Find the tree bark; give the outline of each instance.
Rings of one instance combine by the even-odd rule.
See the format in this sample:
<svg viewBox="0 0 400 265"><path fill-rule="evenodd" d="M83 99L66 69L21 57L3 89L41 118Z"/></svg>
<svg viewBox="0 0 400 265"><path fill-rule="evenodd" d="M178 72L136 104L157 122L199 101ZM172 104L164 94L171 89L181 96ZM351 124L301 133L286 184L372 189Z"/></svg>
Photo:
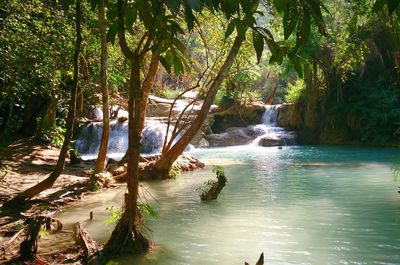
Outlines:
<svg viewBox="0 0 400 265"><path fill-rule="evenodd" d="M126 57L131 61L131 69L129 86L128 91L129 96L128 111L129 115L128 128L128 165L127 180L128 192L125 196L125 201L124 212L106 245L104 249L108 255L117 255L123 253L141 253L149 250L149 241L141 234L136 225L137 217L139 215L137 207L139 182L139 159L140 155L141 125L140 120L142 108L141 102L142 96L141 90L140 67L140 62L141 58L138 54L131 51L127 45L125 37L125 29L121 27L119 33L119 42L121 49ZM124 25L124 1L118 0L118 16L120 25Z"/></svg>
<svg viewBox="0 0 400 265"><path fill-rule="evenodd" d="M27 200L35 196L45 190L51 187L57 179L61 174L64 168L65 164L65 160L67 155L74 126L74 121L76 109L76 101L78 84L79 74L79 60L80 48L82 40L81 31L81 0L76 0L76 35L75 50L73 62L74 68L73 78L73 82L71 88L71 96L69 106L67 119L66 124L66 131L64 136L64 140L59 156L58 160L53 172L46 179L34 186L22 192L12 199L9 203L12 204L16 202Z"/></svg>
<svg viewBox="0 0 400 265"><path fill-rule="evenodd" d="M100 76L101 82L103 117L103 128L99 151L95 166L94 173L95 174L102 172L105 168L105 161L107 153L110 127L109 101L107 82L107 72L108 56L107 45L106 28L105 9L105 5L103 1L99 6L99 28L101 36L101 69Z"/></svg>
<svg viewBox="0 0 400 265"><path fill-rule="evenodd" d="M153 54L152 57L148 72L142 86L141 112L140 121L140 131L144 130L144 125L145 121L148 98L155 81L157 74L159 63L159 55L157 54ZM127 161L128 155L128 149L125 154L119 162L119 164L123 164Z"/></svg>
<svg viewBox="0 0 400 265"><path fill-rule="evenodd" d="M144 126L147 104L149 95L154 84L157 74L159 63L159 55L154 53L153 54L151 60L151 61L148 72L145 79L143 83L142 89L141 110L140 122L141 130L143 130Z"/></svg>
<svg viewBox="0 0 400 265"><path fill-rule="evenodd" d="M137 59L132 61L129 91L129 103L128 110L129 114L128 129L128 165L127 180L128 192L125 198L125 207L124 212L105 247L106 254L115 255L123 253L141 253L147 251L149 248L149 241L145 238L142 235L135 225L136 218L138 215L137 208L139 180L139 163L140 151L141 129L140 119L142 106L141 105L140 66L139 61L138 56Z"/></svg>
<svg viewBox="0 0 400 265"><path fill-rule="evenodd" d="M191 141L197 132L200 128L207 116L211 106L214 101L216 94L222 83L228 74L231 67L238 53L243 42L243 39L238 36L237 35L225 61L211 85L204 100L202 107L197 116L190 126L179 140L168 150L164 153L162 153L160 157L153 166L154 174L158 174L160 178L164 178L168 173L172 165L176 160L183 152L187 146Z"/></svg>

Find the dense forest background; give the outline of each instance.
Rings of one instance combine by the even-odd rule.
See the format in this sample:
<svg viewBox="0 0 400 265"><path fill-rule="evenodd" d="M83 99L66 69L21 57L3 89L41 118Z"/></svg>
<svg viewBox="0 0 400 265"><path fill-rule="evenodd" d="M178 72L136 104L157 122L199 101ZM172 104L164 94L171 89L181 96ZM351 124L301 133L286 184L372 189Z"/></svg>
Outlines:
<svg viewBox="0 0 400 265"><path fill-rule="evenodd" d="M301 139L308 143L363 143L381 145L397 145L399 138L397 125L400 121L399 88L399 25L397 17L397 5L391 7L390 14L385 6L380 8L373 0L343 1L323 1L327 10L323 13L327 34L318 34L318 26L312 23L307 44L298 52L302 62L298 64L286 59L270 64L271 53L266 51L258 64L250 35L247 39L217 95L215 104L227 107L233 104L261 101L269 103L293 103L290 107L291 119L289 126L301 131ZM38 139L61 145L65 124L69 94L68 86L72 81L72 59L74 47L74 12L65 13L61 5L51 1L29 1L9 0L0 7L0 58L0 133L4 142L7 138L34 136ZM169 72L160 67L151 93L171 99L187 88L195 86L205 70L208 75L202 82L211 80L222 61L221 57L228 52L230 40L225 38L225 30L228 20L205 11L198 23L205 26L195 27L191 33L179 36L190 54L190 70L180 74L179 68ZM100 104L101 94L99 86L100 35L97 25L97 12L87 3L83 3L82 50L79 60L81 81L79 86L77 107L78 117L85 117L88 106ZM129 63L121 53L118 45L109 45L108 85L111 92L110 104L126 106L126 85L129 75ZM281 17L272 15L261 17L276 37L282 36ZM107 18L116 17L115 10L108 10ZM297 36L290 36L287 40L295 45ZM115 37L109 29L108 37L114 42ZM276 13L265 4L266 13ZM138 41L131 37L129 41L133 43ZM270 96L276 91L272 101Z"/></svg>

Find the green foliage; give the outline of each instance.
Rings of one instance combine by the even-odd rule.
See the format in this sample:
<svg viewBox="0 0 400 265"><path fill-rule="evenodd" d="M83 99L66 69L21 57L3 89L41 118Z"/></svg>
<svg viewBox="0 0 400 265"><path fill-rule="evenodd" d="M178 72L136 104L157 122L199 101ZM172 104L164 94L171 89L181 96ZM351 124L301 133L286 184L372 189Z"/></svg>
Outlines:
<svg viewBox="0 0 400 265"><path fill-rule="evenodd" d="M351 126L354 132L359 134L361 140L370 143L383 145L392 142L398 142L400 139L398 130L400 123L400 111L399 96L392 87L386 84L376 85L377 84L372 85L364 82L358 82L349 87L348 98L342 105L345 113L347 113L347 117L352 116L358 117L356 126Z"/></svg>
<svg viewBox="0 0 400 265"><path fill-rule="evenodd" d="M106 207L106 211L110 212L112 214L105 220L105 224L111 225L112 224L116 224L121 218L123 213L122 209L114 207L115 206L108 206L110 207Z"/></svg>
<svg viewBox="0 0 400 265"><path fill-rule="evenodd" d="M166 98L171 99L175 99L181 92L180 90L169 87L165 87L161 92L160 90L160 96Z"/></svg>
<svg viewBox="0 0 400 265"><path fill-rule="evenodd" d="M212 172L216 174L217 176L218 177L224 175L225 175L225 171L223 167L218 165L214 165L216 166L213 166Z"/></svg>
<svg viewBox="0 0 400 265"><path fill-rule="evenodd" d="M117 208L113 206L106 207L106 211L110 212L112 214L105 220L105 224L110 225L116 224L121 218L123 214L123 210L119 208ZM146 215L152 217L158 217L159 215L157 211L150 205L147 203L139 203L138 205L138 209L142 215Z"/></svg>
<svg viewBox="0 0 400 265"><path fill-rule="evenodd" d="M39 234L37 235L42 236L46 236L50 234L50 231L45 229L40 229L39 232Z"/></svg>
<svg viewBox="0 0 400 265"><path fill-rule="evenodd" d="M65 128L58 126L55 125L55 126L47 128L44 128L38 139L46 143L48 143L55 147L60 148L61 148L62 145L64 140Z"/></svg>
<svg viewBox="0 0 400 265"><path fill-rule="evenodd" d="M64 85L69 75L70 64L68 64L72 49L73 28L71 24L71 18L63 15L62 11L46 1L31 1L11 0L0 7L1 16L0 21L0 59L0 106L0 130L17 131L22 126L26 127L25 123L30 116L24 115L24 111L37 115L41 111L40 107L45 105L46 101L60 94L59 88Z"/></svg>
<svg viewBox="0 0 400 265"><path fill-rule="evenodd" d="M395 181L397 181L400 177L400 164L398 163L397 163L393 165L391 169L392 169L392 173Z"/></svg>
<svg viewBox="0 0 400 265"><path fill-rule="evenodd" d="M23 223L20 223L16 225L15 228L15 229L19 231L23 229L25 228L23 227L25 227Z"/></svg>
<svg viewBox="0 0 400 265"><path fill-rule="evenodd" d="M300 79L297 79L294 84L289 83L287 86L288 87L287 91L287 95L285 97L286 102L294 103L299 104L304 102L305 98L305 84L304 80Z"/></svg>
<svg viewBox="0 0 400 265"><path fill-rule="evenodd" d="M158 217L159 215L159 214L152 206L147 203L139 203L138 206L138 208L140 212L142 215L146 215L152 217Z"/></svg>
<svg viewBox="0 0 400 265"><path fill-rule="evenodd" d="M169 172L170 177L174 179L175 179L181 176L182 174L182 169L179 163L174 163Z"/></svg>
<svg viewBox="0 0 400 265"><path fill-rule="evenodd" d="M219 106L223 108L226 108L231 106L235 103L235 99L232 96L226 95L224 91L220 90L219 90L216 96L214 103Z"/></svg>
<svg viewBox="0 0 400 265"><path fill-rule="evenodd" d="M376 12L383 11L386 7L390 16L391 15L396 11L396 14L399 15L400 13L399 4L400 6L400 1L398 0L376 0L374 5L372 9L372 12L378 13Z"/></svg>
<svg viewBox="0 0 400 265"><path fill-rule="evenodd" d="M114 261L108 261L106 265L118 265L121 263Z"/></svg>

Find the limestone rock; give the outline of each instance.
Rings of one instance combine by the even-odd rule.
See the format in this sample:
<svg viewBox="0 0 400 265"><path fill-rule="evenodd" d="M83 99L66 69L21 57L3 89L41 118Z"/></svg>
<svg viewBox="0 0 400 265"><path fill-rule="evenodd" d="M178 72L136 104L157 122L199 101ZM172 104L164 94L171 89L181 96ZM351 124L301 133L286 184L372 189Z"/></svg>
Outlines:
<svg viewBox="0 0 400 265"><path fill-rule="evenodd" d="M285 144L285 143L284 139L279 139L267 138L268 137L260 139L259 144L261 146L267 147L268 146L284 146Z"/></svg>
<svg viewBox="0 0 400 265"><path fill-rule="evenodd" d="M260 124L262 116L265 110L264 105L260 103L251 103L253 104L239 105L241 106L235 105L223 111L218 111L214 113L214 122L211 128L214 133L220 133L231 127L245 127L249 125L253 125Z"/></svg>
<svg viewBox="0 0 400 265"><path fill-rule="evenodd" d="M149 103L146 109L146 116L151 117L168 117L171 105L171 104L159 102L151 101L149 101ZM177 113L173 113L174 115Z"/></svg>
<svg viewBox="0 0 400 265"><path fill-rule="evenodd" d="M206 136L206 139L209 143L209 147L215 147L232 146L248 144L250 143L259 136L263 135L265 132L263 129L256 126L250 126L242 128L235 127L227 129L226 132L218 134L211 134Z"/></svg>

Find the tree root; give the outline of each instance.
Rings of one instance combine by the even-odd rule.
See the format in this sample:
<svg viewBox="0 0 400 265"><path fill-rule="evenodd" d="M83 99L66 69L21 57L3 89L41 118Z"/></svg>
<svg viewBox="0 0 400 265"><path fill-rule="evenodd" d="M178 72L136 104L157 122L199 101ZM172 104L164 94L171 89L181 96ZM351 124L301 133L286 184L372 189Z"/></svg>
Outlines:
<svg viewBox="0 0 400 265"><path fill-rule="evenodd" d="M113 256L123 254L138 254L146 252L150 249L150 241L146 238L137 230L131 231L132 228L130 223L124 215L118 223L111 236L109 240L106 244L104 248L104 252L109 256Z"/></svg>

